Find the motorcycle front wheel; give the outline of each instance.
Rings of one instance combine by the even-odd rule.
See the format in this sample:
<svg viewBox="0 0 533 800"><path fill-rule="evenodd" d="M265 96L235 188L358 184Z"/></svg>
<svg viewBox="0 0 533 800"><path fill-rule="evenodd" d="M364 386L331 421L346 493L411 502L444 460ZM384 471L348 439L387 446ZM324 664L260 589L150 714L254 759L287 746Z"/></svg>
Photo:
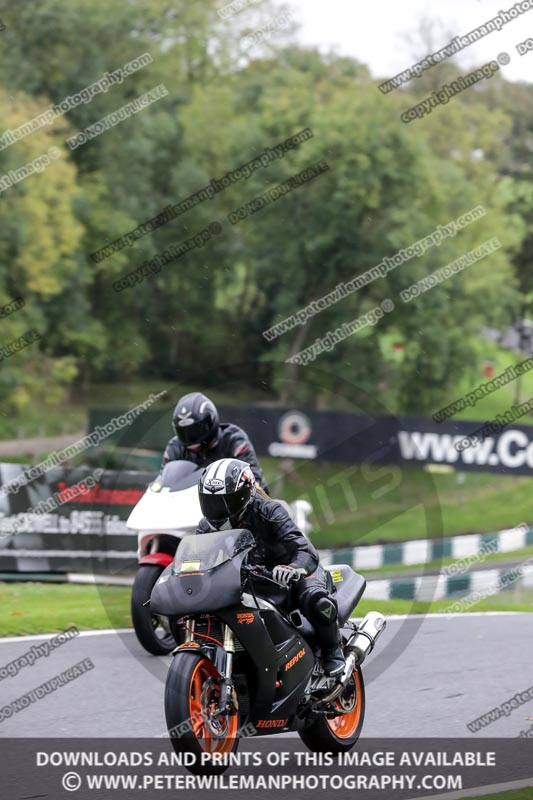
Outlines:
<svg viewBox="0 0 533 800"><path fill-rule="evenodd" d="M304 744L313 752L324 752L337 753L349 751L356 743L359 737L363 726L365 709L365 693L363 677L360 669L356 667L343 694L335 702L336 711L344 712L332 717L322 717L314 721L299 733Z"/></svg>
<svg viewBox="0 0 533 800"><path fill-rule="evenodd" d="M165 713L167 726L175 753L194 753L194 763L183 763L193 774L222 774L230 764L214 764L202 754L216 754L234 753L238 747L238 714L213 714L219 699L218 687L221 677L212 662L202 654L186 651L175 655L168 671L165 688Z"/></svg>
<svg viewBox="0 0 533 800"><path fill-rule="evenodd" d="M175 637L163 625L159 617L153 615L145 604L150 598L152 590L164 569L162 565L142 564L139 568L133 586L131 600L131 612L134 630L141 645L150 653L154 655L168 655L176 646Z"/></svg>

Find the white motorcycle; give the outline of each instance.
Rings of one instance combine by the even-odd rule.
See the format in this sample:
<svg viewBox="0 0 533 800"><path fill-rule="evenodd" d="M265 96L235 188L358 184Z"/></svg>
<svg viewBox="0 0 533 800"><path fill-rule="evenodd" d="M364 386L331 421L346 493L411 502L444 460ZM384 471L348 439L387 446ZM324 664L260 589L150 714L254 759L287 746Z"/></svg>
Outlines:
<svg viewBox="0 0 533 800"><path fill-rule="evenodd" d="M199 502L197 484L203 469L190 461L170 461L148 488L132 511L126 523L128 528L137 531L138 537L137 553L139 568L133 584L131 603L131 612L134 629L140 643L149 652L155 655L168 655L176 646L178 632L165 616L152 614L149 603L152 590L162 572L173 560L180 540L186 535L194 534L202 515ZM280 500L298 527L307 537L311 529L308 517L313 508L306 500L297 500L290 504Z"/></svg>
<svg viewBox="0 0 533 800"><path fill-rule="evenodd" d="M148 488L132 511L127 521L127 527L138 531L138 545L137 554L139 567L133 586L131 601L131 611L133 624L138 640L147 651L155 655L167 655L177 645L166 617L153 615L149 608L149 600L154 585L165 568L172 562L179 542L183 536L194 533L202 515L199 502L197 485L202 469L189 461L170 461Z"/></svg>

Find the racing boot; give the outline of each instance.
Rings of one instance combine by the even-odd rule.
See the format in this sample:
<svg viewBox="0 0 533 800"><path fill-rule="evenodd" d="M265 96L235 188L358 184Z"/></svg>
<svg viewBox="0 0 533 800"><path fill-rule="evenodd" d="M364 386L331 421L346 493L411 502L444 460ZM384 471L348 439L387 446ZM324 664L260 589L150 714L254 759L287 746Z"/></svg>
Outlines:
<svg viewBox="0 0 533 800"><path fill-rule="evenodd" d="M338 642L335 646L327 648L322 647L322 651L324 671L326 676L339 677L344 671L346 664L345 658L340 644Z"/></svg>
<svg viewBox="0 0 533 800"><path fill-rule="evenodd" d="M328 616L333 617L330 622L315 625L318 642L321 648L325 675L337 677L343 673L346 663L342 649L340 645L337 618L336 605L328 598L322 598L317 605L317 611L321 612L322 621Z"/></svg>

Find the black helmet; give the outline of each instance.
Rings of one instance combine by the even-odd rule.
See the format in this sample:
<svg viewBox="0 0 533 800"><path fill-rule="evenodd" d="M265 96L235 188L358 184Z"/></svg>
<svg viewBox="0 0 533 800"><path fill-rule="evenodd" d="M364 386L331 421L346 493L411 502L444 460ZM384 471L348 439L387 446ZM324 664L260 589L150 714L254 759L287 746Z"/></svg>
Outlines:
<svg viewBox="0 0 533 800"><path fill-rule="evenodd" d="M206 396L199 392L195 392L184 395L178 402L174 410L172 422L179 440L187 447L195 447L209 444L216 436L219 429L219 417L215 405Z"/></svg>
<svg viewBox="0 0 533 800"><path fill-rule="evenodd" d="M238 527L242 521L248 508L256 495L256 481L249 464L238 459L226 458L217 461L208 466L203 472L198 485L200 505L204 516L214 529L221 530Z"/></svg>

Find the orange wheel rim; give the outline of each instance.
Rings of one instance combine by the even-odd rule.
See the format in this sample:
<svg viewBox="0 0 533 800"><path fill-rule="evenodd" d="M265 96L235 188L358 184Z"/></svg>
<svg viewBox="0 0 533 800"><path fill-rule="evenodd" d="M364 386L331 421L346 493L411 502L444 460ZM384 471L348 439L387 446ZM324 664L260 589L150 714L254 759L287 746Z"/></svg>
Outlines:
<svg viewBox="0 0 533 800"><path fill-rule="evenodd" d="M326 722L331 732L339 739L348 739L354 736L357 730L361 717L363 700L361 679L359 671L356 669L353 673L353 678L355 683L356 697L356 701L355 708L351 711L330 719L326 718ZM337 700L337 706L340 710L341 707Z"/></svg>
<svg viewBox="0 0 533 800"><path fill-rule="evenodd" d="M219 753L230 752L233 746L233 742L237 735L238 723L237 714L221 717L222 723L226 725L227 729L223 737L214 737L206 723L207 712L213 710L203 705L202 694L205 682L210 678L220 679L220 675L210 660L204 658L197 663L191 677L189 697L190 715L194 734L205 751L211 753ZM210 702L210 706L215 705Z"/></svg>

